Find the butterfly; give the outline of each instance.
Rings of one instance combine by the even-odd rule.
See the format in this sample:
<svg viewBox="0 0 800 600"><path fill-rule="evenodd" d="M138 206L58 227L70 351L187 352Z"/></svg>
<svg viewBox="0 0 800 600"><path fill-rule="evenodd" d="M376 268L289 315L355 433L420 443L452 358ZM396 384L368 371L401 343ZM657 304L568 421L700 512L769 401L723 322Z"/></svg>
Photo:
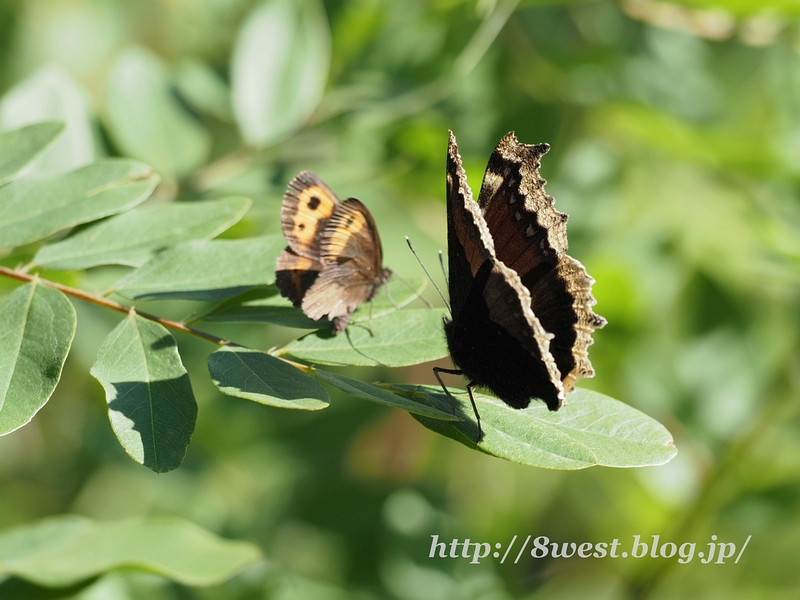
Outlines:
<svg viewBox="0 0 800 600"><path fill-rule="evenodd" d="M472 387L486 388L516 410L527 407L533 398L542 399L553 412L561 407L578 379L595 375L587 354L593 331L607 323L590 309L596 302L591 293L592 280L581 263L567 255L566 215L555 209L554 200L543 191L546 181L539 176L540 158L549 151L549 144L530 145L518 143L513 131L502 138L490 157L477 202L473 200L454 135L450 132L447 165L447 220L449 289L451 318L445 320L444 328L450 355L458 370L434 368L434 373L447 394L439 372L467 376L467 387L481 437L480 419L472 393Z"/></svg>
<svg viewBox="0 0 800 600"><path fill-rule="evenodd" d="M290 182L283 198L280 221L289 246L278 255L276 267L276 284L282 296L287 297L311 319L316 320L326 317L331 321L333 334L337 334L344 330L356 308L373 297L379 287L387 281L392 272L382 267L382 248L376 224L369 210L358 199L350 198L342 202L330 188L315 174L304 170Z"/></svg>

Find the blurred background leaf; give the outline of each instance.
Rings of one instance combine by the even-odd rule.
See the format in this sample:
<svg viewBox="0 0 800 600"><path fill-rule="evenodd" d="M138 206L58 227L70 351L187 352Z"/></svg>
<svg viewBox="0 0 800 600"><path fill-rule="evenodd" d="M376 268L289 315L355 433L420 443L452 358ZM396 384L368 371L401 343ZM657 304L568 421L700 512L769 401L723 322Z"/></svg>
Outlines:
<svg viewBox="0 0 800 600"><path fill-rule="evenodd" d="M145 521L96 522L84 517L66 515L45 520L33 526L19 527L0 532L0 567L2 571L50 587L64 587L84 581L108 571L122 568L155 572L189 585L209 586L223 581L259 559L259 550L251 544L220 539L190 523L176 518L164 518Z"/></svg>
<svg viewBox="0 0 800 600"><path fill-rule="evenodd" d="M115 142L125 154L145 161L167 176L182 177L190 173L205 162L209 154L211 141L207 132L180 104L171 89L166 67L158 57L148 50L141 48L132 48L123 52L112 66L109 73L108 91L109 131Z"/></svg>
<svg viewBox="0 0 800 600"><path fill-rule="evenodd" d="M54 147L36 163L34 173L52 175L67 172L91 163L98 156L95 132L90 115L89 99L69 72L64 67L57 65L45 65L6 93L0 102L0 128L13 129L45 120L57 120L66 123L66 131L56 142Z"/></svg>
<svg viewBox="0 0 800 600"><path fill-rule="evenodd" d="M64 124L57 121L46 121L6 132L0 136L0 184L5 184L19 174L29 163L33 161L53 143L64 130Z"/></svg>
<svg viewBox="0 0 800 600"><path fill-rule="evenodd" d="M234 112L243 140L253 145L268 145L284 138L301 127L310 116L320 101L326 84L330 59L330 31L323 9L318 0L304 0L293 2L286 0L270 0L257 6L244 22L234 45L231 66L231 74Z"/></svg>

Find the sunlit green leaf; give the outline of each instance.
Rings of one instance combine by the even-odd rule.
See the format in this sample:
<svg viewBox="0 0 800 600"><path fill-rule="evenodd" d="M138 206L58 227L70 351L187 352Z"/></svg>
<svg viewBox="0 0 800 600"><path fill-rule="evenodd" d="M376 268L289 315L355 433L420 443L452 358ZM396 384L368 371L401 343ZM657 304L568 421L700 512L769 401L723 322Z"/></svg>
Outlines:
<svg viewBox="0 0 800 600"><path fill-rule="evenodd" d="M282 297L275 286L252 289L239 296L226 300L197 320L224 322L258 322L279 324L290 327L313 329L330 327L328 320L324 318L318 321L313 321L304 315L301 308L295 308L287 298ZM351 322L368 322L395 311L415 300L426 286L427 280L416 278L401 280L395 278L391 280L378 291L375 298L359 307L352 316Z"/></svg>
<svg viewBox="0 0 800 600"><path fill-rule="evenodd" d="M78 84L67 69L60 65L50 64L41 67L6 93L0 101L0 122L3 128L15 128L47 120L56 120L66 124L66 130L45 153L37 160L28 173L38 176L50 176L71 171L95 161L97 155L95 133L86 93Z"/></svg>
<svg viewBox="0 0 800 600"><path fill-rule="evenodd" d="M278 254L286 244L282 236L264 236L264 237L235 240L215 240L204 242L193 242L171 248L163 252L113 286L116 291L125 296L133 298L174 297L197 299L216 300L238 294L249 287L273 283L275 276L275 264Z"/></svg>
<svg viewBox="0 0 800 600"><path fill-rule="evenodd" d="M395 311L378 319L373 319L371 325L374 332L370 332L368 321L349 325L345 331L335 336L328 330L321 330L302 337L284 347L282 352L312 363L340 366L383 366L396 367L413 365L438 359L448 355L442 324L442 319L445 313L442 309L411 309Z"/></svg>
<svg viewBox="0 0 800 600"><path fill-rule="evenodd" d="M183 366L174 337L161 325L143 318L131 312L108 336L101 347L91 373L104 387L112 427L125 451L136 461L157 472L169 471L181 465L195 425L197 408L188 374Z"/></svg>
<svg viewBox="0 0 800 600"><path fill-rule="evenodd" d="M106 264L117 264L140 266L153 256L155 250L195 240L206 240L214 237L240 220L252 203L248 198L235 197L218 200L142 207L92 225L65 239L43 247L34 258L34 263L49 269L83 269Z"/></svg>
<svg viewBox="0 0 800 600"><path fill-rule="evenodd" d="M0 188L0 247L16 246L36 241L65 228L115 214L131 208L144 201L152 192L159 180L150 167L141 163L129 160L114 159L97 162L69 173L42 180L32 179L18 179Z"/></svg>
<svg viewBox="0 0 800 600"><path fill-rule="evenodd" d="M144 160L166 175L183 177L205 162L210 152L211 141L208 133L179 103L170 89L170 82L165 66L159 58L151 52L142 48L131 48L122 53L110 70L108 85L108 102L110 130L116 142L127 155Z"/></svg>
<svg viewBox="0 0 800 600"><path fill-rule="evenodd" d="M260 549L249 542L226 540L188 521L172 517L151 518L146 520L97 521L74 514L46 519L35 523L16 527L0 532L0 574L14 575L43 586L63 587L115 570L134 570L157 574L185 585L208 586L222 583L261 558Z"/></svg>
<svg viewBox="0 0 800 600"><path fill-rule="evenodd" d="M328 406L328 396L324 389L310 376L289 364L261 351L235 346L225 346L208 357L208 364L212 379L217 387L226 395L244 398L263 404L285 408L309 410L317 410Z"/></svg>
<svg viewBox="0 0 800 600"><path fill-rule="evenodd" d="M295 328L314 329L330 326L327 319L314 321L305 316L301 309L293 307L292 302L281 295L277 287L271 285L258 287L236 296L228 299L215 306L212 310L200 317L200 321L273 323Z"/></svg>
<svg viewBox="0 0 800 600"><path fill-rule="evenodd" d="M293 2L286 0L271 0L260 4L249 16L239 32L233 52L231 71L234 112L242 137L252 145L268 145L285 137L303 125L321 100L327 79L330 60L330 32L321 4L316 0Z"/></svg>
<svg viewBox="0 0 800 600"><path fill-rule="evenodd" d="M0 186L12 179L26 166L49 148L64 130L64 124L56 121L49 121L23 127L15 130L0 133Z"/></svg>
<svg viewBox="0 0 800 600"><path fill-rule="evenodd" d="M534 400L528 408L518 411L495 397L473 392L480 418L483 435L478 447L482 451L513 462L552 469L579 469L592 466L633 467L660 465L672 459L677 452L670 433L658 422L628 405L593 391L578 388L566 397L568 404L557 411L549 411L544 403ZM450 423L414 416L424 425L430 429L474 448L477 436L477 426L467 392L448 388L455 399L458 414L464 420ZM387 387L423 403L445 410L451 403L441 388L431 386L394 385Z"/></svg>
<svg viewBox="0 0 800 600"><path fill-rule="evenodd" d="M76 329L76 314L71 302L60 292L37 282L33 282L22 286L0 301L0 435L6 434L28 423L50 397L57 384Z"/></svg>
<svg viewBox="0 0 800 600"><path fill-rule="evenodd" d="M416 400L413 396L406 397L395 394L375 385L341 375L317 369L316 375L325 382L352 396L387 406L401 409L406 411L435 419L450 421L459 420L460 417L444 410Z"/></svg>
<svg viewBox="0 0 800 600"><path fill-rule="evenodd" d="M428 280L424 278L408 278L400 279L397 275L393 277L377 291L374 298L358 307L350 319L352 323L367 322L371 319L376 319L396 311L408 305L421 296L427 286ZM422 306L422 302L418 302L418 306Z"/></svg>

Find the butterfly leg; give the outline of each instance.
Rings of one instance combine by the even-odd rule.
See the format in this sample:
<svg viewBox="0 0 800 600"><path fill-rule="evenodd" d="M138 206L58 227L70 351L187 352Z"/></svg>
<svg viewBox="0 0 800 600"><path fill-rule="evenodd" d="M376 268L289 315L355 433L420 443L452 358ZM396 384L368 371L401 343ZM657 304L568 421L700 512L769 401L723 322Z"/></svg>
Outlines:
<svg viewBox="0 0 800 600"><path fill-rule="evenodd" d="M439 373L443 373L455 375L463 375L462 370L454 370L437 367L433 367L433 371L443 390L448 397L450 401L452 412L455 416L456 415L454 398L440 377ZM476 445L482 439L482 430L480 422L480 418L473 396L472 389L475 385L471 382L467 385L467 389L476 419L478 428L478 433L476 441Z"/></svg>
<svg viewBox="0 0 800 600"><path fill-rule="evenodd" d="M384 288L387 297L390 302L395 310L399 310L400 306L395 302L392 296L388 285L387 284Z"/></svg>
<svg viewBox="0 0 800 600"><path fill-rule="evenodd" d="M374 337L374 331L372 327L373 308L373 304L374 304L372 299L370 299L369 319L368 320L368 329L370 333L371 337Z"/></svg>
<svg viewBox="0 0 800 600"><path fill-rule="evenodd" d="M435 376L439 382L443 390L448 397L449 401L450 401L452 413L455 415L456 414L454 398L453 397L444 383L441 378L439 374L441 372L454 375L461 375L464 373L460 370L456 370L446 369L438 367L433 367L433 371Z"/></svg>
<svg viewBox="0 0 800 600"><path fill-rule="evenodd" d="M482 439L482 430L481 426L480 417L474 399L472 390L475 386L474 382L470 382L467 386L467 390L469 395L473 410L476 418L478 429L476 444Z"/></svg>

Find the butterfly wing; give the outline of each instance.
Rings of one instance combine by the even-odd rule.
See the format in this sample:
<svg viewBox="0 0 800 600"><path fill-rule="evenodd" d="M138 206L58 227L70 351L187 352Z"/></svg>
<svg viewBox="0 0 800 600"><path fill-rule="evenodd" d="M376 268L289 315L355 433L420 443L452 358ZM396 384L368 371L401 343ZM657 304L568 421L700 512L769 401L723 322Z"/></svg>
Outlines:
<svg viewBox="0 0 800 600"><path fill-rule="evenodd" d="M276 267L276 285L283 296L290 299L295 307L300 306L306 293L316 280L322 268L322 264L318 261L299 255L289 247L279 254Z"/></svg>
<svg viewBox="0 0 800 600"><path fill-rule="evenodd" d="M295 177L289 184L283 199L281 213L282 228L289 245L278 257L276 265L276 285L283 296L289 298L295 306L300 306L305 295L317 278L322 269L319 258L322 233L337 205L341 204L334 192L315 174L305 170Z"/></svg>
<svg viewBox="0 0 800 600"><path fill-rule="evenodd" d="M295 177L289 184L282 203L281 220L283 231L291 249L295 254L319 261L321 241L328 222L337 207L341 203L335 193L315 174L305 170Z"/></svg>
<svg viewBox="0 0 800 600"><path fill-rule="evenodd" d="M382 249L377 227L371 214L365 205L357 199L351 198L337 205L328 223L321 239L320 256L323 263L336 262L340 263L352 260L363 266L367 278L380 269L382 261Z"/></svg>
<svg viewBox="0 0 800 600"><path fill-rule="evenodd" d="M448 248L448 287L453 321L459 321L461 311L470 294L477 272L484 263L494 257L494 244L490 233L481 215L478 204L474 201L458 151L454 134L451 130L448 148L447 169L447 226Z"/></svg>
<svg viewBox="0 0 800 600"><path fill-rule="evenodd" d="M377 227L371 214L363 203L351 198L337 205L324 230L320 244L320 260L323 267L318 277L306 294L302 304L304 312L314 320L326 315L334 322L334 334L343 330L353 312L362 303L372 298L378 287L387 280L388 272L382 269L382 249Z"/></svg>
<svg viewBox="0 0 800 600"><path fill-rule="evenodd" d="M520 388L525 390L525 401L517 399L517 403L527 407L529 397L536 397L544 400L550 410L556 410L565 402L565 392L558 367L552 353L553 334L546 331L540 321L531 309L530 295L517 274L499 261L495 260L484 289L483 296L488 308L490 320L499 325L515 339L527 353L526 360L520 360L526 367L515 375L523 380L520 385L509 386L512 391ZM509 397L513 400L513 391Z"/></svg>
<svg viewBox="0 0 800 600"><path fill-rule="evenodd" d="M524 287L529 290L534 313L545 330L554 336L549 346L564 383L565 391L570 392L579 377L591 377L594 373L588 357L588 347L592 342L591 333L606 321L592 312L591 307L596 303L591 294L592 279L580 263L567 255L566 215L555 209L553 199L544 192L545 180L538 174L541 158L549 149L548 144L528 145L519 143L512 132L503 137L490 157L479 197L479 203L495 244L496 256L505 265L517 273Z"/></svg>

